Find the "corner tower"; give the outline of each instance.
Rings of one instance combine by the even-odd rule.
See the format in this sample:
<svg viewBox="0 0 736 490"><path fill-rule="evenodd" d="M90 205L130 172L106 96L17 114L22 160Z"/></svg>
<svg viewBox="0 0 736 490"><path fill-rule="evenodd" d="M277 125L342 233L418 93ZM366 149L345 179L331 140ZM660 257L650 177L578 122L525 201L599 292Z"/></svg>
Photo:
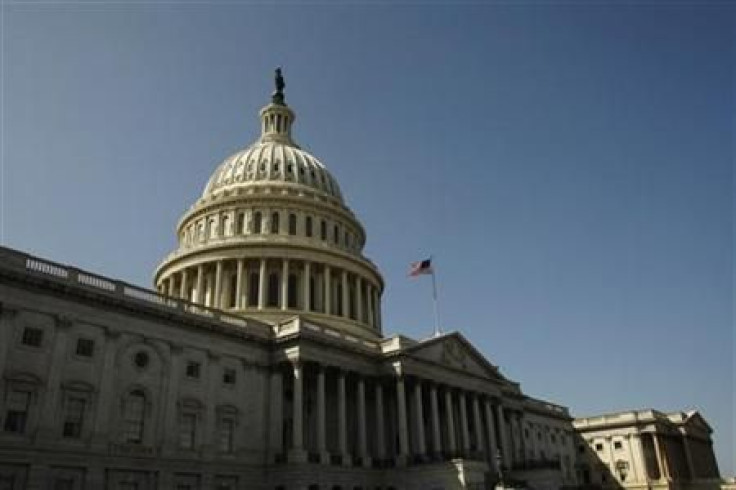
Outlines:
<svg viewBox="0 0 736 490"><path fill-rule="evenodd" d="M298 315L363 338L381 337L381 299L383 280L376 266L362 254L366 237L362 225L345 203L336 180L319 160L299 147L291 137L295 114L285 103L283 78L277 69L276 88L269 104L260 110L261 136L253 144L229 157L219 165L206 185L203 194L181 218L177 227L178 248L167 256L155 272L154 283L160 292L192 302L273 323Z"/></svg>

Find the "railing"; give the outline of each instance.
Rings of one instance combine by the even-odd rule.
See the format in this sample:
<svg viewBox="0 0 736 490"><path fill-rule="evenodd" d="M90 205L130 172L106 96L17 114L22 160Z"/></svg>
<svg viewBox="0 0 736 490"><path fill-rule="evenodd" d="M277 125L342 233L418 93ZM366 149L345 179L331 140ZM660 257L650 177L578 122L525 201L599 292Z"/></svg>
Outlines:
<svg viewBox="0 0 736 490"><path fill-rule="evenodd" d="M272 330L268 327L222 311L184 300L163 295L155 291L142 288L123 282L36 257L0 246L0 269L10 269L19 272L44 277L52 281L74 285L94 290L98 293L128 301L133 300L166 311L174 311L189 314L224 323L231 327L257 329L261 335L270 335Z"/></svg>

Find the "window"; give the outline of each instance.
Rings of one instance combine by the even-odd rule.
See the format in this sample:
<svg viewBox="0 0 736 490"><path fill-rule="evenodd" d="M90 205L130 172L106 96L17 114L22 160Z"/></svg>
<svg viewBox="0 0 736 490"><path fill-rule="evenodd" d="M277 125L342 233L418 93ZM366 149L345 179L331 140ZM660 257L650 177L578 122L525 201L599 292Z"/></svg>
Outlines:
<svg viewBox="0 0 736 490"><path fill-rule="evenodd" d="M333 230L333 239L335 244L338 244L339 242L339 229L338 225L334 225Z"/></svg>
<svg viewBox="0 0 736 490"><path fill-rule="evenodd" d="M619 450L623 449L622 448L622 444L621 441L614 441L613 445L614 449Z"/></svg>
<svg viewBox="0 0 736 490"><path fill-rule="evenodd" d="M86 401L85 399L77 396L72 396L67 399L62 436L64 437L77 439L81 437Z"/></svg>
<svg viewBox="0 0 736 490"><path fill-rule="evenodd" d="M305 233L307 237L312 237L313 233L312 226L312 218L308 215L305 219Z"/></svg>
<svg viewBox="0 0 736 490"><path fill-rule="evenodd" d="M289 274L288 279L288 308L296 308L298 301L298 277L294 274Z"/></svg>
<svg viewBox="0 0 736 490"><path fill-rule="evenodd" d="M43 337L43 330L39 328L27 327L23 329L22 339L22 343L25 345L35 347L40 347L42 343Z"/></svg>
<svg viewBox="0 0 736 490"><path fill-rule="evenodd" d="M188 361L186 367L186 377L191 378L198 379L200 376L200 363L193 361Z"/></svg>
<svg viewBox="0 0 736 490"><path fill-rule="evenodd" d="M94 350L94 341L90 339L82 338L77 339L76 351L76 355L84 357L92 357Z"/></svg>
<svg viewBox="0 0 736 490"><path fill-rule="evenodd" d="M585 446L581 444L581 445L578 446L578 453L582 454L583 453L585 452Z"/></svg>
<svg viewBox="0 0 736 490"><path fill-rule="evenodd" d="M226 453L231 453L233 450L233 444L235 423L232 417L228 416L225 416L220 418L218 425L218 442L220 451Z"/></svg>
<svg viewBox="0 0 736 490"><path fill-rule="evenodd" d="M249 277L250 277L248 291L248 306L252 307L258 305L259 287L259 274L256 272L252 272Z"/></svg>
<svg viewBox="0 0 736 490"><path fill-rule="evenodd" d="M321 220L320 227L320 232L322 242L327 240L327 224L325 220Z"/></svg>
<svg viewBox="0 0 736 490"><path fill-rule="evenodd" d="M596 443L595 446L595 450L598 451L602 451L603 449L603 444L601 443Z"/></svg>
<svg viewBox="0 0 736 490"><path fill-rule="evenodd" d="M196 424L196 413L181 413L180 432L180 438L179 436L180 447L184 449L193 449L195 444Z"/></svg>
<svg viewBox="0 0 736 490"><path fill-rule="evenodd" d="M140 390L135 390L130 393L125 401L124 412L124 439L126 443L141 444L143 441L144 427L146 404L145 394Z"/></svg>
<svg viewBox="0 0 736 490"><path fill-rule="evenodd" d="M253 233L258 234L262 233L262 216L261 212L255 212L253 216Z"/></svg>
<svg viewBox="0 0 736 490"><path fill-rule="evenodd" d="M236 373L235 369L227 368L225 368L223 372L223 383L226 384L230 385L234 385L236 381Z"/></svg>
<svg viewBox="0 0 736 490"><path fill-rule="evenodd" d="M22 434L25 432L29 413L31 397L31 392L22 390L14 390L9 393L7 402L7 406L4 424L4 431L13 433Z"/></svg>
<svg viewBox="0 0 736 490"><path fill-rule="evenodd" d="M241 234L243 231L245 220L245 214L243 213L238 213L237 217L235 234Z"/></svg>
<svg viewBox="0 0 736 490"><path fill-rule="evenodd" d="M295 214L291 213L290 215L289 213L289 221L288 226L289 230L288 230L290 235L296 235L297 231L297 218Z"/></svg>
<svg viewBox="0 0 736 490"><path fill-rule="evenodd" d="M280 225L280 216L278 212L273 212L271 218L271 233L273 234L277 234L279 233Z"/></svg>

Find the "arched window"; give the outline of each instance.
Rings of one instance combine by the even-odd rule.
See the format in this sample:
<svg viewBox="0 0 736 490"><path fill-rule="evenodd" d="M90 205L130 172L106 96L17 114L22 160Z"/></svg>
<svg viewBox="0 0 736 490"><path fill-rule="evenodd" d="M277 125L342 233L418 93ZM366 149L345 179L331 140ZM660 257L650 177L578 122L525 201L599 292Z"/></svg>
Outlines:
<svg viewBox="0 0 736 490"><path fill-rule="evenodd" d="M268 291L267 306L272 307L279 307L279 297L280 281L279 274L273 271L268 278Z"/></svg>
<svg viewBox="0 0 736 490"><path fill-rule="evenodd" d="M253 233L258 234L262 233L262 220L263 222L262 214L260 211L256 211L253 216Z"/></svg>
<svg viewBox="0 0 736 490"><path fill-rule="evenodd" d="M296 214L292 213L290 214L289 215L289 221L288 226L289 230L288 230L290 235L296 235L297 229L297 219Z"/></svg>
<svg viewBox="0 0 736 490"><path fill-rule="evenodd" d="M327 224L325 220L321 220L320 227L321 240L324 241L328 240L327 239Z"/></svg>
<svg viewBox="0 0 736 490"><path fill-rule="evenodd" d="M278 234L279 232L280 224L279 222L280 216L278 212L273 212L271 218L271 233L274 234Z"/></svg>
<svg viewBox="0 0 736 490"><path fill-rule="evenodd" d="M339 242L339 229L338 225L334 225L333 232L333 239L335 244L338 244Z"/></svg>
<svg viewBox="0 0 736 490"><path fill-rule="evenodd" d="M237 218L235 234L242 234L244 229L245 215L245 213L240 212L242 213L239 213Z"/></svg>
<svg viewBox="0 0 736 490"><path fill-rule="evenodd" d="M143 442L146 406L146 398L143 390L134 390L126 397L124 408L124 441L133 444L140 444Z"/></svg>
<svg viewBox="0 0 736 490"><path fill-rule="evenodd" d="M312 220L311 216L307 216L305 219L305 233L307 237L312 237L313 232L312 227Z"/></svg>
<svg viewBox="0 0 736 490"><path fill-rule="evenodd" d="M296 308L298 301L298 279L296 274L289 274L288 281L288 308Z"/></svg>

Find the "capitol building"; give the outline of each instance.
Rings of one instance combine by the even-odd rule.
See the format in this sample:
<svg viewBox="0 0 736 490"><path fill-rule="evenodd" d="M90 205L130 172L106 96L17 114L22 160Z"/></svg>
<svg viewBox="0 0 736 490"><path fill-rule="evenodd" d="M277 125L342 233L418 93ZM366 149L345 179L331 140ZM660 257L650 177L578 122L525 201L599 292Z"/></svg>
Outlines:
<svg viewBox="0 0 736 490"><path fill-rule="evenodd" d="M546 490L582 486L657 489L711 488L718 477L708 425L697 412L668 417L658 413L574 420L566 407L530 396L456 331L417 341L401 335L384 337L381 304L384 282L378 267L363 252L367 234L325 165L298 145L293 134L295 112L286 104L280 72L275 93L260 112L261 134L252 144L225 159L214 171L203 192L176 224L177 246L155 270L153 291L11 249L0 250L0 490L244 490L419 490L486 489L498 484Z"/></svg>

